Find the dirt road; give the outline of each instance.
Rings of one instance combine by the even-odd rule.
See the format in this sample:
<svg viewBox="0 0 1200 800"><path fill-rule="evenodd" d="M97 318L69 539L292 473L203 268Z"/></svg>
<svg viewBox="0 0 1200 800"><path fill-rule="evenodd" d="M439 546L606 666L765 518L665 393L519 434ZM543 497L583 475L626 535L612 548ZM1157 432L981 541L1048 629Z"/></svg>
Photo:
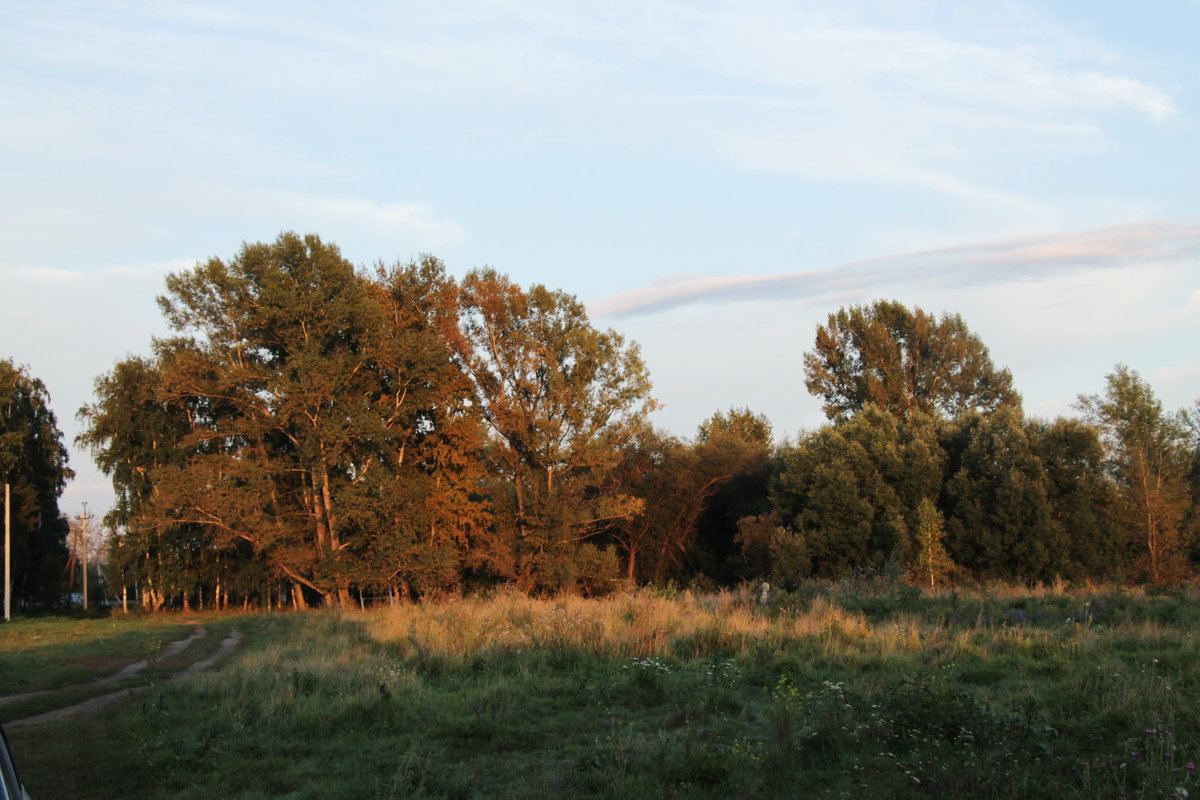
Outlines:
<svg viewBox="0 0 1200 800"><path fill-rule="evenodd" d="M5 729L11 729L55 721L79 715L94 713L117 702L148 690L151 686L137 686L95 697L80 703L60 708L30 717L5 723ZM171 679L196 673L207 668L236 651L242 640L241 630L233 628L212 655L197 661L174 675ZM126 667L113 675L75 686L93 686L116 682L133 676L149 667L148 661L140 661ZM164 649L161 657L172 657L183 651L191 644L207 635L207 630L202 626L198 626L188 638L169 643ZM49 694L63 689L34 692L0 698L0 705Z"/></svg>

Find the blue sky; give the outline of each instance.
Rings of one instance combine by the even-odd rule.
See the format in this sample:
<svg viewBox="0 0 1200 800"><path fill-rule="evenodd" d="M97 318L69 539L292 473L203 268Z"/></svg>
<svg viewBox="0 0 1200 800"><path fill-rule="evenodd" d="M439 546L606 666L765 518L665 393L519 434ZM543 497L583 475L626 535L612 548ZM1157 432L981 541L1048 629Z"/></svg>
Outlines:
<svg viewBox="0 0 1200 800"><path fill-rule="evenodd" d="M1102 391L1104 374L1123 361L1149 379L1169 409L1189 406L1200 394L1200 88L1200 2L1085 3L949 2L435 2L426 3L70 2L8 0L0 9L0 353L46 381L63 430L72 438L94 377L165 331L154 302L164 275L289 230L318 233L361 265L434 253L457 275L479 265L574 293L587 302L595 323L640 342L662 404L657 423L684 436L716 409L748 405L789 436L821 424L820 404L804 391L801 361L818 323L840 306L883 298L962 316L1013 376L1030 415L1070 414L1077 394ZM73 454L79 477L64 497L64 511L106 508L110 495L86 454Z"/></svg>

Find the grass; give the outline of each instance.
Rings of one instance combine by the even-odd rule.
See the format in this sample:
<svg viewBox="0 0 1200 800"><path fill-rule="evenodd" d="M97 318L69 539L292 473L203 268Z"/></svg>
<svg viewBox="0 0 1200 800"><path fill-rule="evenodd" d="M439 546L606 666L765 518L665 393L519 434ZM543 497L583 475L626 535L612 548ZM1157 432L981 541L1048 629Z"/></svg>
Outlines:
<svg viewBox="0 0 1200 800"><path fill-rule="evenodd" d="M103 717L13 730L10 735L34 797L254 798L825 797L1166 798L1200 790L1195 768L1200 751L1200 663L1193 631L1200 620L1200 598L1194 588L1160 596L1100 588L921 593L908 586L806 583L760 607L755 589L708 595L643 591L602 600L532 599L512 593L348 614L314 613L240 618L247 644L223 668L161 685ZM84 744L105 749L103 758L80 759Z"/></svg>
<svg viewBox="0 0 1200 800"><path fill-rule="evenodd" d="M91 619L90 641L86 633L88 626L75 623L56 629L43 621L17 621L9 634L11 641L26 645L15 651L12 661L40 671L29 680L40 686L27 698L0 704L0 723L22 719L122 690L161 682L195 662L215 653L227 632L235 623L236 617L212 617L201 620L188 616L193 623L203 621L209 634L190 643L183 651L170 655L163 651L167 642L188 638L195 624L166 623L158 619ZM147 661L146 668L127 678L111 680L119 669L137 661ZM10 670L9 656L0 639L0 653L4 654L5 667ZM30 640L42 642L36 649L28 646ZM24 692L0 691L0 697ZM62 640L55 640L54 633L62 634ZM30 633L30 628L37 631L35 640Z"/></svg>
<svg viewBox="0 0 1200 800"><path fill-rule="evenodd" d="M18 617L0 626L0 696L59 688L103 677L150 656L162 643L187 637L195 626L177 617L134 617L113 616L106 618L43 617L25 618Z"/></svg>

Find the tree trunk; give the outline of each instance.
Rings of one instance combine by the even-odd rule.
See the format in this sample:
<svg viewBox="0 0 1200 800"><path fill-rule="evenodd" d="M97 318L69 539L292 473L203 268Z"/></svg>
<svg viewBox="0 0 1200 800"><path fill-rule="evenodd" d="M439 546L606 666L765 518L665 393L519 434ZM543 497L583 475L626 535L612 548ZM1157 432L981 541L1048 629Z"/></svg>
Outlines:
<svg viewBox="0 0 1200 800"><path fill-rule="evenodd" d="M306 473L305 478L302 482L305 502L313 516L318 548L318 554L322 555L329 549L328 530L324 520L324 511L323 504L319 501L318 492L316 488L316 477L311 473Z"/></svg>
<svg viewBox="0 0 1200 800"><path fill-rule="evenodd" d="M308 606L303 591L303 586L297 582L293 582L292 592L293 608L296 610L307 610Z"/></svg>

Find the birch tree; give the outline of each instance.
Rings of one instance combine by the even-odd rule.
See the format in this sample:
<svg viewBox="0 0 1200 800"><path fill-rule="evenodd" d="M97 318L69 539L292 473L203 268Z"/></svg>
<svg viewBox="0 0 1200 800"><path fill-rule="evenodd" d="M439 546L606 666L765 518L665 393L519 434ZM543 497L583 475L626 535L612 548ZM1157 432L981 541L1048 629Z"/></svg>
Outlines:
<svg viewBox="0 0 1200 800"><path fill-rule="evenodd" d="M1106 378L1106 394L1081 396L1078 406L1102 432L1107 457L1105 465L1117 488L1117 495L1112 507L1115 518L1136 545L1135 576L1153 582L1181 579L1188 573L1187 552L1190 538L1184 524L1190 501L1189 475L1192 452L1184 415L1166 413L1148 383L1126 365L1119 365Z"/></svg>

